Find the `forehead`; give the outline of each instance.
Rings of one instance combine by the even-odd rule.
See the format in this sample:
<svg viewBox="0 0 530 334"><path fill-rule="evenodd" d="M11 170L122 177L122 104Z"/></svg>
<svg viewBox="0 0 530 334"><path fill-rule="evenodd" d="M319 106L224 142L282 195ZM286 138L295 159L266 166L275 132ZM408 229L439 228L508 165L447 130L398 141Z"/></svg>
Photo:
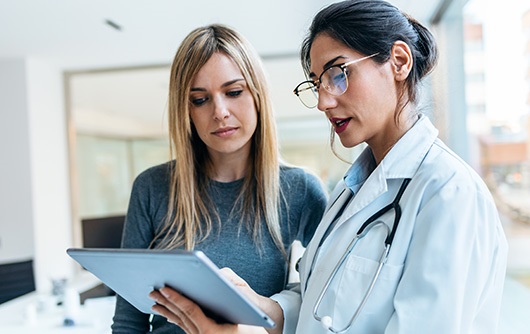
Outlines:
<svg viewBox="0 0 530 334"><path fill-rule="evenodd" d="M224 53L220 52L215 52L210 58L199 70L195 76L193 81L192 86L202 86L212 84L221 84L234 79L243 77L241 71L235 61L230 57Z"/></svg>
<svg viewBox="0 0 530 334"><path fill-rule="evenodd" d="M350 48L343 43L332 37L327 34L319 34L314 39L310 49L311 71L313 73L318 74L322 72L326 66L333 65L327 63L338 57L337 63L339 63L360 57L361 54Z"/></svg>

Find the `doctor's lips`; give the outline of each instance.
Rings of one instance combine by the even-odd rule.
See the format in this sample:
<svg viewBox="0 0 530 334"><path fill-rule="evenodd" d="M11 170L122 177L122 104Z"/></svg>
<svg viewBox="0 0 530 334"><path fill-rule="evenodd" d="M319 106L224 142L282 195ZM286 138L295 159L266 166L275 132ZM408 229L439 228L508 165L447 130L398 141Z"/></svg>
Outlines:
<svg viewBox="0 0 530 334"><path fill-rule="evenodd" d="M335 131L338 135L339 134L344 131L347 127L351 118L352 117L348 118L331 118L330 120L335 129Z"/></svg>
<svg viewBox="0 0 530 334"><path fill-rule="evenodd" d="M238 129L238 127L222 127L224 128L220 128L210 133L212 134L221 137L226 137L231 135L237 131Z"/></svg>

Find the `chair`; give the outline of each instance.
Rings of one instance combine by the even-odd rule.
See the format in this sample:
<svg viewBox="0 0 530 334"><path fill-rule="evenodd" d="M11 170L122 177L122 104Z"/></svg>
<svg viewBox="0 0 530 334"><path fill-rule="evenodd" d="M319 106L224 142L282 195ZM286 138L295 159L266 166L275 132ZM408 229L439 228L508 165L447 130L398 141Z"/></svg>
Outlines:
<svg viewBox="0 0 530 334"><path fill-rule="evenodd" d="M33 260L10 263L0 265L0 304L18 297L33 291L35 291L35 283L33 265Z"/></svg>
<svg viewBox="0 0 530 334"><path fill-rule="evenodd" d="M125 220L125 215L120 215L116 216L110 216L87 219L82 219L83 247L88 248L120 248L123 228Z"/></svg>

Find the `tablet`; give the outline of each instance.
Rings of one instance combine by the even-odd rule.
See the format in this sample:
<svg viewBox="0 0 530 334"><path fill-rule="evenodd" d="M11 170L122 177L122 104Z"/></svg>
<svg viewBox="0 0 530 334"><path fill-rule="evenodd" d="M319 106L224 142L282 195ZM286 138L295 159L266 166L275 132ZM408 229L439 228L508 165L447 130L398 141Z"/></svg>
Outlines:
<svg viewBox="0 0 530 334"><path fill-rule="evenodd" d="M274 327L274 321L239 291L237 287L220 273L218 268L202 251L168 250L124 249L69 248L66 253L140 311L147 314L156 314L151 309L155 302L147 296L152 290L168 286L181 293L198 304L206 314L219 322L252 325L266 327Z"/></svg>

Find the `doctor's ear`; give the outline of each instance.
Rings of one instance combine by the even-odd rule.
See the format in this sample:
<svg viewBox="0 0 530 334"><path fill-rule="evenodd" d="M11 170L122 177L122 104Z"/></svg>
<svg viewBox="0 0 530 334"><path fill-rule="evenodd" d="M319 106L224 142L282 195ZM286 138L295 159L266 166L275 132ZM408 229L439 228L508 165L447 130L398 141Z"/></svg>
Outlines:
<svg viewBox="0 0 530 334"><path fill-rule="evenodd" d="M412 68L413 64L413 60L412 53L409 47L405 42L401 41L396 41L392 47L389 60L393 65L395 80L398 81L404 81L408 76Z"/></svg>

